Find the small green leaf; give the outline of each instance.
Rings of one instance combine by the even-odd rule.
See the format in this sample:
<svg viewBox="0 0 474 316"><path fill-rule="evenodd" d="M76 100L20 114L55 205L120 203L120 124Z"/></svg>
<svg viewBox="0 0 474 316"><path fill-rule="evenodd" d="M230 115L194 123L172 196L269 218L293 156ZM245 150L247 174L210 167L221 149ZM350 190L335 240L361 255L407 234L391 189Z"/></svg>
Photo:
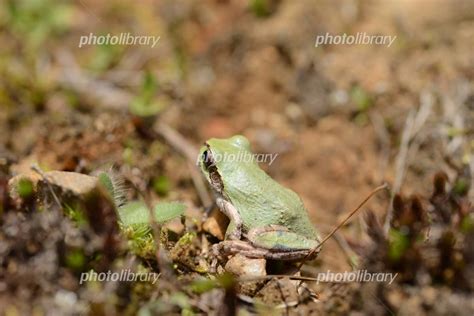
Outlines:
<svg viewBox="0 0 474 316"><path fill-rule="evenodd" d="M125 163L129 165L133 165L134 163L134 156L133 149L129 147L128 147L124 149L122 154L122 158Z"/></svg>
<svg viewBox="0 0 474 316"><path fill-rule="evenodd" d="M33 184L29 179L23 178L24 179L20 179L17 186L17 191L20 197L24 199L29 197L33 194L34 188Z"/></svg>
<svg viewBox="0 0 474 316"><path fill-rule="evenodd" d="M145 224L149 224L150 220L149 219L149 211L147 207L144 202L140 201L132 201L119 208L119 215L121 220L124 224L126 226Z"/></svg>
<svg viewBox="0 0 474 316"><path fill-rule="evenodd" d="M395 229L391 229L389 234L390 236L389 250L388 255L390 259L396 262L397 261L401 258L408 248L410 243L409 242L408 238L405 234L400 231Z"/></svg>
<svg viewBox="0 0 474 316"><path fill-rule="evenodd" d="M133 100L130 106L130 112L135 115L141 117L148 117L153 116L161 112L164 107L161 103L156 101L152 102L153 101L148 101L142 98L138 98L134 100Z"/></svg>
<svg viewBox="0 0 474 316"><path fill-rule="evenodd" d="M163 102L155 98L156 93L158 90L158 85L156 80L154 76L151 72L147 71L144 76L141 88L141 90L137 96L137 97L133 99L129 107L130 112L135 115L141 117L152 117L156 115L163 110L164 106Z"/></svg>
<svg viewBox="0 0 474 316"><path fill-rule="evenodd" d="M466 234L469 233L474 230L474 216L472 216L469 214L462 219L460 227L461 227L461 231Z"/></svg>
<svg viewBox="0 0 474 316"><path fill-rule="evenodd" d="M226 289L230 289L231 288L235 285L237 280L235 279L234 275L231 274L226 272L220 275L219 275L218 279L221 286L222 287Z"/></svg>
<svg viewBox="0 0 474 316"><path fill-rule="evenodd" d="M74 205L66 204L64 207L65 214L75 222L79 225L85 225L87 222L84 212L80 209L79 205Z"/></svg>
<svg viewBox="0 0 474 316"><path fill-rule="evenodd" d="M120 45L104 44L106 45L96 45L95 47L94 58L92 59L90 68L98 73L100 73L110 68L119 58L123 50ZM100 34L100 36L106 36L106 34Z"/></svg>
<svg viewBox="0 0 474 316"><path fill-rule="evenodd" d="M114 187L112 180L108 174L104 172L103 172L99 174L98 178L100 182L107 190L110 195L111 196L113 197L115 192Z"/></svg>
<svg viewBox="0 0 474 316"><path fill-rule="evenodd" d="M267 0L250 0L249 6L254 15L261 18L261 17L265 17L269 15L270 13L269 5Z"/></svg>
<svg viewBox="0 0 474 316"><path fill-rule="evenodd" d="M177 245L181 246L190 245L196 237L196 233L194 232L189 232L185 234L178 240Z"/></svg>
<svg viewBox="0 0 474 316"><path fill-rule="evenodd" d="M70 268L74 270L81 270L84 266L86 262L86 258L81 250L72 250L66 257L66 265Z"/></svg>
<svg viewBox="0 0 474 316"><path fill-rule="evenodd" d="M218 276L214 279L201 278L194 280L191 284L191 290L198 294L204 293L216 288L223 288L228 289L235 285L236 280L234 276L229 273L225 273Z"/></svg>
<svg viewBox="0 0 474 316"><path fill-rule="evenodd" d="M148 208L144 202L140 201L133 201L122 206L124 207L119 208L119 215L121 220L125 226L145 224L150 224L150 213ZM178 217L182 215L186 207L183 204L175 202L171 202L169 203L161 203L156 205L154 209L155 219L158 223L163 223L170 220Z"/></svg>
<svg viewBox="0 0 474 316"><path fill-rule="evenodd" d="M206 279L199 279L192 282L191 286L191 290L197 294L201 294L209 291L219 287L219 283L218 280L213 280L205 278Z"/></svg>
<svg viewBox="0 0 474 316"><path fill-rule="evenodd" d="M468 193L470 185L469 181L467 179L461 178L459 179L458 179L454 185L453 190L457 195L464 196Z"/></svg>
<svg viewBox="0 0 474 316"><path fill-rule="evenodd" d="M171 185L169 180L167 176L162 175L158 177L153 179L153 187L155 191L158 195L162 196L166 195L169 191L170 189L170 185Z"/></svg>
<svg viewBox="0 0 474 316"><path fill-rule="evenodd" d="M373 104L373 100L371 96L364 90L359 86L354 86L356 87L353 87L350 93L352 101L356 104L358 111L363 112L367 111Z"/></svg>
<svg viewBox="0 0 474 316"><path fill-rule="evenodd" d="M449 127L446 132L448 133L446 134L450 137L462 136L462 135L466 134L466 131L464 129L452 127Z"/></svg>
<svg viewBox="0 0 474 316"><path fill-rule="evenodd" d="M160 203L155 206L154 211L156 218L156 220L160 223L162 223L171 220L180 216L183 215L184 211L185 211L186 207L184 204L176 202L172 202L168 203Z"/></svg>
<svg viewBox="0 0 474 316"><path fill-rule="evenodd" d="M170 298L169 299L170 303L174 304L174 305L178 306L183 309L191 309L191 306L190 299L187 295L182 292L177 292L173 294L172 294Z"/></svg>
<svg viewBox="0 0 474 316"><path fill-rule="evenodd" d="M99 181L105 188L109 194L112 198L116 207L118 208L125 204L126 200L125 193L125 188L122 180L118 175L114 175L112 172L108 173L104 172L101 172L98 177Z"/></svg>

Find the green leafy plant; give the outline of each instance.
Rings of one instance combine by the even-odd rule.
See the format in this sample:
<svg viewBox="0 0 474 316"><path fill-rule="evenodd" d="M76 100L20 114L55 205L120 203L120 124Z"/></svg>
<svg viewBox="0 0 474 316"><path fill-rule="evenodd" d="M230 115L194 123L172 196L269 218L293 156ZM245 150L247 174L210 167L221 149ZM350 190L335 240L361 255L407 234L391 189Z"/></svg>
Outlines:
<svg viewBox="0 0 474 316"><path fill-rule="evenodd" d="M133 99L130 105L129 109L131 114L141 117L147 117L154 116L163 110L164 106L163 103L156 99L156 94L158 90L158 85L155 77L151 72L147 71L144 75L141 88L138 96Z"/></svg>
<svg viewBox="0 0 474 316"><path fill-rule="evenodd" d="M26 44L32 47L36 47L39 45L51 35L62 33L68 29L70 24L73 8L70 4L49 0L24 0L20 1L15 0L7 1L4 5L5 13L4 17L7 23L16 34L26 39Z"/></svg>
<svg viewBox="0 0 474 316"><path fill-rule="evenodd" d="M19 196L23 199L29 198L34 192L34 186L32 182L28 179L24 178L19 181L16 189Z"/></svg>
<svg viewBox="0 0 474 316"><path fill-rule="evenodd" d="M117 63L121 56L124 50L121 45L114 45L108 44L106 45L100 45L94 46L94 53L93 58L91 61L91 68L97 72L100 73L110 68Z"/></svg>
<svg viewBox="0 0 474 316"><path fill-rule="evenodd" d="M232 274L228 273L224 273L213 279L205 278L200 278L195 280L191 283L190 287L192 291L199 294L207 292L216 288L221 288L228 289L235 285L236 279Z"/></svg>
<svg viewBox="0 0 474 316"><path fill-rule="evenodd" d="M367 111L373 106L374 102L372 96L367 93L363 88L357 85L352 88L350 92L350 96L352 101L355 105L357 110L355 118L355 122L360 125L364 125L368 122L368 118Z"/></svg>
<svg viewBox="0 0 474 316"><path fill-rule="evenodd" d="M125 191L125 187L123 182L120 177L115 175L111 172L107 173L105 172L101 172L98 177L99 181L106 189L109 193L113 200L115 207L118 209L123 206L126 202Z"/></svg>
<svg viewBox="0 0 474 316"><path fill-rule="evenodd" d="M410 242L408 238L405 234L400 231L396 229L391 229L390 232L390 237L389 250L388 255L391 260L395 262L399 260L403 255L406 251L410 245Z"/></svg>
<svg viewBox="0 0 474 316"><path fill-rule="evenodd" d="M113 199L119 218L119 223L124 233L130 241L129 245L133 252L142 257L148 257L152 255L156 249L156 245L154 239L151 228L151 220L150 215L153 214L153 219L158 225L179 217L183 215L186 208L184 204L177 202L169 202L156 204L151 212L149 208L143 201L137 200L126 202L124 185L120 178L110 173L103 172L98 176L101 183Z"/></svg>
<svg viewBox="0 0 474 316"><path fill-rule="evenodd" d="M166 196L170 189L171 184L167 176L162 175L153 179L153 188L156 193L161 196Z"/></svg>
<svg viewBox="0 0 474 316"><path fill-rule="evenodd" d="M355 104L357 106L357 110L361 112L367 111L373 104L373 100L371 96L361 87L357 85L351 89L350 95L352 100Z"/></svg>
<svg viewBox="0 0 474 316"><path fill-rule="evenodd" d="M249 4L250 9L256 17L265 17L269 15L270 13L269 4L267 0L251 0Z"/></svg>
<svg viewBox="0 0 474 316"><path fill-rule="evenodd" d="M140 225L144 224L147 225L150 223L150 211L144 202L140 201L132 201L119 208L119 213L120 219L125 226ZM183 215L184 211L186 207L182 204L177 202L170 202L168 203L160 203L156 205L153 209L154 219L157 223L164 223L168 221Z"/></svg>

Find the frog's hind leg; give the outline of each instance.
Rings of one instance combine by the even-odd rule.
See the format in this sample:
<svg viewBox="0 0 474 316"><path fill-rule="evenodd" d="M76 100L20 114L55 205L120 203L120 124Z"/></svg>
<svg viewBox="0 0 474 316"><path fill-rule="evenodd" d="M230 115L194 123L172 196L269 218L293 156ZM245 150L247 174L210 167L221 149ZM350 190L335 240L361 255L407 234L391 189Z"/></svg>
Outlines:
<svg viewBox="0 0 474 316"><path fill-rule="evenodd" d="M311 252L318 247L319 242L302 235L289 231L286 227L278 225L270 225L268 226L252 229L247 233L247 238L255 249L265 253L265 258L277 260L298 260L306 257ZM314 257L319 253L315 250L313 257Z"/></svg>
<svg viewBox="0 0 474 316"><path fill-rule="evenodd" d="M230 220L230 222L226 232L226 239L239 240L241 239L242 231L242 219L236 209L232 204L221 197L216 198L216 203L219 208Z"/></svg>

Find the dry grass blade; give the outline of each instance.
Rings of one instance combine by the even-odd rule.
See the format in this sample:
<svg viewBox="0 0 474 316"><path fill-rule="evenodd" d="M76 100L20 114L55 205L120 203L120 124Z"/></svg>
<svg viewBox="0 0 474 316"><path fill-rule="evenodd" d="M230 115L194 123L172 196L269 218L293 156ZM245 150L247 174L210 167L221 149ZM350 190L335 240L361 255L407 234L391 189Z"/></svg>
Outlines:
<svg viewBox="0 0 474 316"><path fill-rule="evenodd" d="M418 111L412 110L409 113L405 122L400 145L400 148L395 161L395 170L396 177L393 185L393 189L391 193L391 197L384 225L384 229L385 233L388 233L393 215L393 200L396 194L398 194L403 183L409 163L408 159L409 153L414 154L417 150L419 146L419 143L414 142L415 138L421 131L431 113L434 102L431 93L425 92L420 95L420 107Z"/></svg>
<svg viewBox="0 0 474 316"><path fill-rule="evenodd" d="M386 217L384 227L385 232L387 233L389 229L391 220L393 216L393 201L396 193L398 193L404 178L405 173L410 140L411 138L411 133L413 129L416 114L414 110L409 112L406 120L403 131L399 151L396 158L396 177L394 182L390 200L389 207Z"/></svg>
<svg viewBox="0 0 474 316"><path fill-rule="evenodd" d="M362 206L373 196L378 192L380 191L388 188L388 186L385 182L384 184L376 188L371 192L369 194L356 208L347 215L343 221L339 224L320 242L318 246L308 253L308 254L300 263L298 267L299 271L305 262L306 262L307 258L311 257L312 254L322 247L322 245L338 231L357 211L359 211Z"/></svg>

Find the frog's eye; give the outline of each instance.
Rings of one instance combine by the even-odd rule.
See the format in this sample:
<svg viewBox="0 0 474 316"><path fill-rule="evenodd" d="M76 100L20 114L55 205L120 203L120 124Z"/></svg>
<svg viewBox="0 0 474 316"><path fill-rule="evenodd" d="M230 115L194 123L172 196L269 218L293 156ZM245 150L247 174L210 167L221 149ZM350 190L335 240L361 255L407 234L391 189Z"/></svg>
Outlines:
<svg viewBox="0 0 474 316"><path fill-rule="evenodd" d="M236 135L231 138L231 142L238 147L243 148L249 150L250 148L250 144L247 138L241 135Z"/></svg>
<svg viewBox="0 0 474 316"><path fill-rule="evenodd" d="M206 151L203 151L201 158L202 161L205 165L208 160L208 150L204 150Z"/></svg>
<svg viewBox="0 0 474 316"><path fill-rule="evenodd" d="M213 161L212 156L209 151L210 150L206 150L202 153L202 157L201 157L203 164L206 169L208 169L213 165Z"/></svg>

